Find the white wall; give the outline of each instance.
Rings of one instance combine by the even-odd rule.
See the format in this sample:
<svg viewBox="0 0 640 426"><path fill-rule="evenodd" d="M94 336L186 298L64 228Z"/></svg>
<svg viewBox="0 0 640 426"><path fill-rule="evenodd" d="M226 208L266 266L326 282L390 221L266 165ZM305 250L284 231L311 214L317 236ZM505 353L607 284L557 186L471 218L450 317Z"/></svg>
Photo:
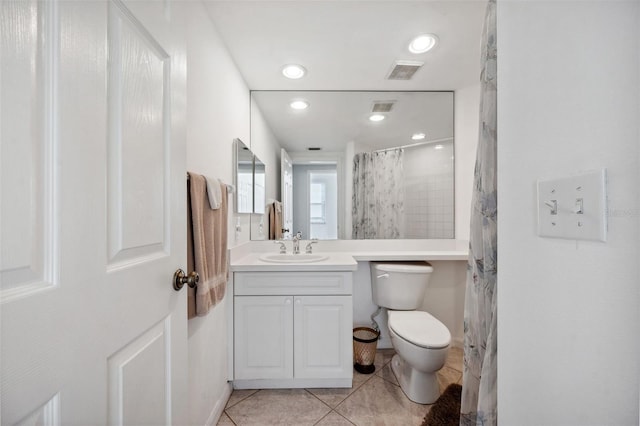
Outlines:
<svg viewBox="0 0 640 426"><path fill-rule="evenodd" d="M194 172L217 177L228 183L233 183L232 140L238 137L249 143L249 91L210 21L204 8L200 2L180 3L188 9L187 106L187 169ZM189 401L190 423L201 425L217 421L216 415L224 408L231 387L227 382L227 303L231 298L227 296L222 303L217 306L205 317L191 319L188 323L189 342ZM243 230L236 239L234 230L237 216L229 205L229 246L249 240L249 215L240 215ZM234 197L229 197L230 204L234 201Z"/></svg>
<svg viewBox="0 0 640 426"><path fill-rule="evenodd" d="M532 2L498 1L498 250L498 407L500 425L638 425L640 344L639 291L639 123L639 30L639 2L588 1L556 1ZM540 238L536 236L535 183L538 178L560 177L604 166L608 171L609 234L607 243Z"/></svg>

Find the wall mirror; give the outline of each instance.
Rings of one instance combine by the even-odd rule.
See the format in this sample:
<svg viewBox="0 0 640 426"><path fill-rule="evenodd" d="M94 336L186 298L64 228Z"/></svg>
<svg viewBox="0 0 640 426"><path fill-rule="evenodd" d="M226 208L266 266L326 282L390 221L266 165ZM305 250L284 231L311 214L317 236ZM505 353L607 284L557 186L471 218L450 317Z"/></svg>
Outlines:
<svg viewBox="0 0 640 426"><path fill-rule="evenodd" d="M449 91L251 91L252 101L280 146L293 157L293 230L305 229L304 238L382 239L397 238L454 238L454 93ZM336 185L327 180L327 158L333 158L338 171ZM331 220L337 207L337 233L323 228ZM307 106L303 109L291 108L292 101L303 101ZM252 139L260 137L260 129L252 128ZM377 121L370 119L374 113L384 118Z"/></svg>
<svg viewBox="0 0 640 426"><path fill-rule="evenodd" d="M266 167L240 139L234 139L235 149L235 173L236 199L236 213L260 214L261 215L265 213L266 192Z"/></svg>

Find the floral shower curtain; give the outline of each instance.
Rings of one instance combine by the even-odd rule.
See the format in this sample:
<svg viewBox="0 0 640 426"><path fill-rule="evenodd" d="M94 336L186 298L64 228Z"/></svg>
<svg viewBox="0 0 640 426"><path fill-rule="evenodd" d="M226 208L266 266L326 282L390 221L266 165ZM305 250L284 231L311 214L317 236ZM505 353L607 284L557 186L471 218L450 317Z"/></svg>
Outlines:
<svg viewBox="0 0 640 426"><path fill-rule="evenodd" d="M403 214L403 152L400 148L387 151L377 152L359 153L354 156L353 175L352 222L353 229L352 234L352 239L378 239L397 238L401 237Z"/></svg>
<svg viewBox="0 0 640 426"><path fill-rule="evenodd" d="M497 313L496 309L497 235L496 127L497 123L496 36L496 0L489 0L487 8L482 44L481 98L480 111L480 129L474 180L474 189L472 201L469 264L468 265L464 315L464 358L463 386L460 425L497 425Z"/></svg>

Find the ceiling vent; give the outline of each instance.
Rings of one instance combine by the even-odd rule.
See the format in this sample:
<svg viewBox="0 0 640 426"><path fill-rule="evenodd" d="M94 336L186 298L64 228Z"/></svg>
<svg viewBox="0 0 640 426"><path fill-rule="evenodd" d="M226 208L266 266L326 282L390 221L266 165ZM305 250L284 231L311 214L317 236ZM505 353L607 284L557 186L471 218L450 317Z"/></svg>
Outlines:
<svg viewBox="0 0 640 426"><path fill-rule="evenodd" d="M387 77L387 79L392 80L410 80L413 76L424 64L424 62L414 61L399 60L395 62L393 67Z"/></svg>
<svg viewBox="0 0 640 426"><path fill-rule="evenodd" d="M397 102L394 100L392 101L374 101L371 112L376 113L386 113L391 111L395 102Z"/></svg>

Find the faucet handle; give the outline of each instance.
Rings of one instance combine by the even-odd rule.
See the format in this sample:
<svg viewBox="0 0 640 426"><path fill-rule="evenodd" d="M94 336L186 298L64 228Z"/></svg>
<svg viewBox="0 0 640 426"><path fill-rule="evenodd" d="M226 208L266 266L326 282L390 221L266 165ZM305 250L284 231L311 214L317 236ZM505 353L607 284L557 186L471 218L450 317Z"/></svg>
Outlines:
<svg viewBox="0 0 640 426"><path fill-rule="evenodd" d="M302 235L301 231L298 231L295 236L298 240L301 240L302 239Z"/></svg>
<svg viewBox="0 0 640 426"><path fill-rule="evenodd" d="M286 254L286 246L284 242L280 240L281 241L277 240L273 242L276 244L278 244L280 245L279 249L280 249L279 253L282 254Z"/></svg>
<svg viewBox="0 0 640 426"><path fill-rule="evenodd" d="M318 242L318 240L316 239L311 239L306 246L305 251L305 253L310 254L312 253L312 244L317 244Z"/></svg>

